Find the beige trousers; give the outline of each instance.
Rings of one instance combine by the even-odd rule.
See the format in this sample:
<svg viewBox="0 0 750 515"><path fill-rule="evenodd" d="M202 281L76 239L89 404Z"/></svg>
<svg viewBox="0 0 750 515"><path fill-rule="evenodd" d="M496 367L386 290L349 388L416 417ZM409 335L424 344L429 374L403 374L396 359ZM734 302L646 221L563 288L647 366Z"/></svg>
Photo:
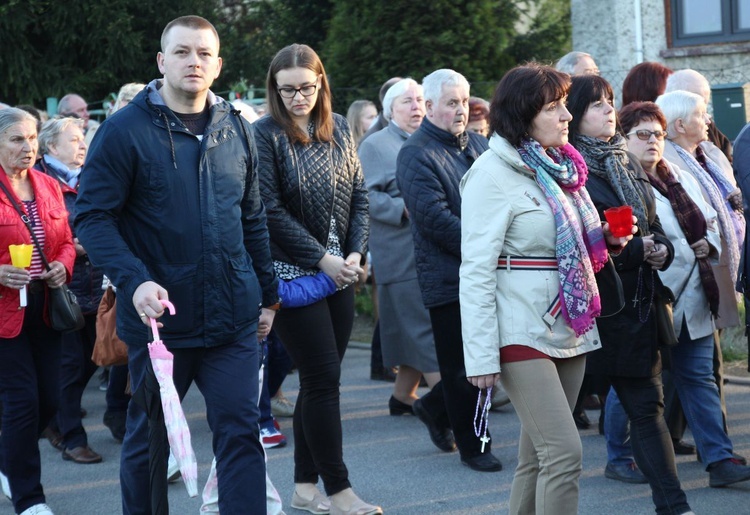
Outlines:
<svg viewBox="0 0 750 515"><path fill-rule="evenodd" d="M518 464L512 484L510 500L510 515L572 515L578 512L579 478L582 468L582 448L578 431L573 420L572 413L583 378L585 367L585 355L556 361L548 359L537 359L502 364L501 381L522 423L518 455Z"/></svg>

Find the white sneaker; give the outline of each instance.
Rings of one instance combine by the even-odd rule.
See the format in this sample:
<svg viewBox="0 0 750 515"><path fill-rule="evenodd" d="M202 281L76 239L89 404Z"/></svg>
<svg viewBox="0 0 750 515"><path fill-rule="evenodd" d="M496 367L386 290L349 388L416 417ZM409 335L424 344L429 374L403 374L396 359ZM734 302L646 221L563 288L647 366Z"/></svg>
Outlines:
<svg viewBox="0 0 750 515"><path fill-rule="evenodd" d="M51 509L47 504L42 503L30 507L23 511L20 515L54 515Z"/></svg>
<svg viewBox="0 0 750 515"><path fill-rule="evenodd" d="M10 500L12 499L11 492L8 479L7 478L4 474L0 473L0 485L2 489L3 494Z"/></svg>
<svg viewBox="0 0 750 515"><path fill-rule="evenodd" d="M292 417L294 413L295 405L290 401L282 394L278 393L275 397L271 398L270 405L271 403L271 410L274 417Z"/></svg>
<svg viewBox="0 0 750 515"><path fill-rule="evenodd" d="M168 464L167 479L169 483L175 482L180 479L181 473L178 462L170 450Z"/></svg>

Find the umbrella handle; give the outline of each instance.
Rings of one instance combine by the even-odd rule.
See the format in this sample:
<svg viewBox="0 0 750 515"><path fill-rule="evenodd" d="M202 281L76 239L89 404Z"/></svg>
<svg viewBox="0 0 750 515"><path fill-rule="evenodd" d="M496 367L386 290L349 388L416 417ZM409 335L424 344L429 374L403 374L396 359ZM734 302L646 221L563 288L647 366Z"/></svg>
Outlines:
<svg viewBox="0 0 750 515"><path fill-rule="evenodd" d="M149 317L149 320L151 325L154 341L160 340L156 319ZM170 315L174 315L176 311L174 306L169 300L160 299L161 304L169 311Z"/></svg>

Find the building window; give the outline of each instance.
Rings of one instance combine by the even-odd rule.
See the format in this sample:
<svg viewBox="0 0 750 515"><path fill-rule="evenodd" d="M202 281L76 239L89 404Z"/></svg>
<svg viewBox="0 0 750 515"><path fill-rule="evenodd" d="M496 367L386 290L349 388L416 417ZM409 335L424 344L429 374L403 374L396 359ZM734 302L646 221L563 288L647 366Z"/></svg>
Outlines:
<svg viewBox="0 0 750 515"><path fill-rule="evenodd" d="M746 0L670 0L671 11L672 39L673 46L682 46L713 43L721 43L739 41L750 41L750 2Z"/></svg>

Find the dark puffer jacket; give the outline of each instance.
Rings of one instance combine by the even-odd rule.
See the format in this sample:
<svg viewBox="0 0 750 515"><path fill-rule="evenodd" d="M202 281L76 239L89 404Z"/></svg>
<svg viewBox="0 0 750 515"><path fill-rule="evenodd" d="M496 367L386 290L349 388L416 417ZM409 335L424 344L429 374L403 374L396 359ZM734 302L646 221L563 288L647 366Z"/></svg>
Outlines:
<svg viewBox="0 0 750 515"><path fill-rule="evenodd" d="M103 295L102 284L104 275L101 269L94 267L87 254L76 257L71 281L67 287L75 294L83 314L95 314ZM58 180L62 192L69 218L69 224L73 230L73 221L76 213L75 202L77 195L77 190L68 186L58 173L41 158L34 168Z"/></svg>
<svg viewBox="0 0 750 515"><path fill-rule="evenodd" d="M437 127L425 118L417 131L408 138L398 154L396 177L412 222L411 227L414 238L417 273L424 304L427 308L435 307L459 301L459 269L461 258L461 229L460 224L461 202L459 183L472 164L488 147L488 139L480 135L466 132L457 137Z"/></svg>
<svg viewBox="0 0 750 515"><path fill-rule="evenodd" d="M334 114L334 134L332 143L313 142L309 144L291 143L282 127L270 116L263 117L252 126L257 151L252 162L260 180L261 195L266 208L268 227L271 239L271 251L274 259L312 270L326 252L331 219L335 218L338 238L345 257L353 251L366 255L369 228L367 192L355 144L345 118Z"/></svg>

